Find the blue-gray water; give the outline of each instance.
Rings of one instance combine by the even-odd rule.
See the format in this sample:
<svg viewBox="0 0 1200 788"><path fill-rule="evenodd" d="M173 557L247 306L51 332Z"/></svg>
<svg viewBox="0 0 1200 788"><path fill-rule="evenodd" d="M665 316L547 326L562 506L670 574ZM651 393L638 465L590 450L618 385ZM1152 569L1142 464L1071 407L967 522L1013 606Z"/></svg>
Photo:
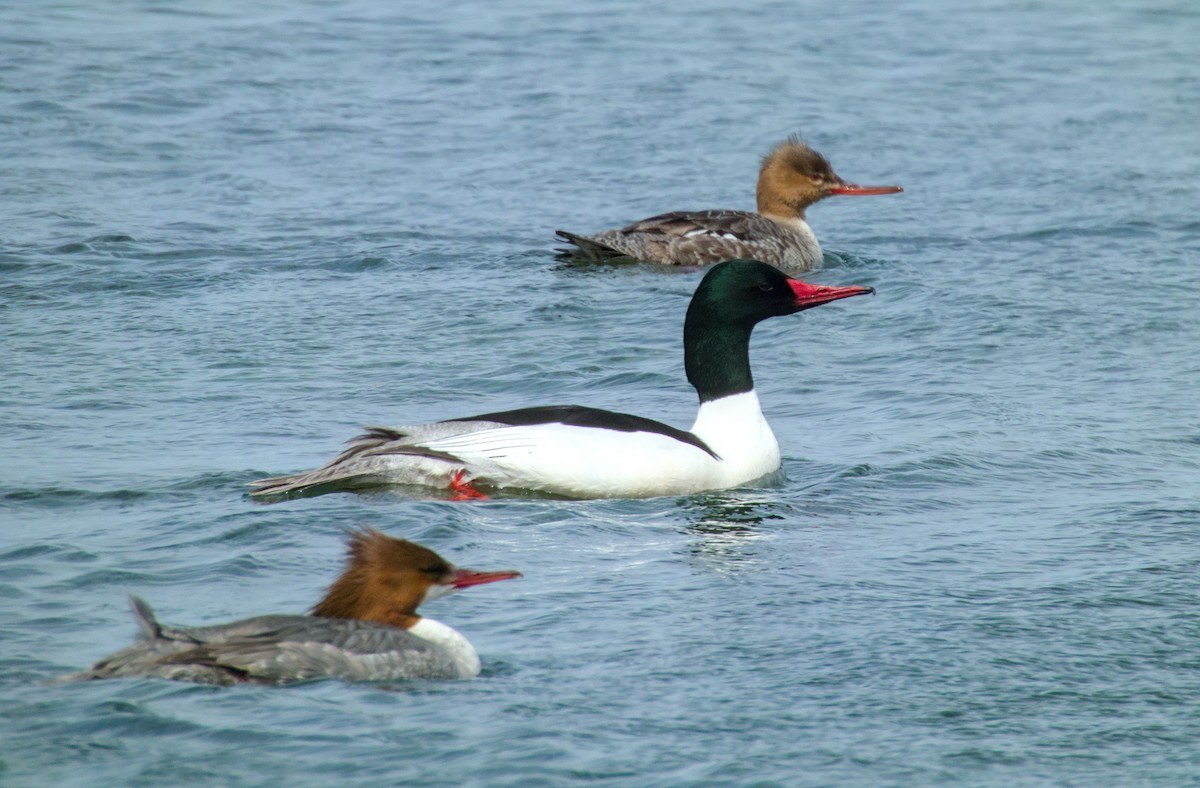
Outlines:
<svg viewBox="0 0 1200 788"><path fill-rule="evenodd" d="M679 3L652 11L644 3L110 2L6 3L0 18L0 784L381 784L1200 785L1200 11L1192 1L1116 2ZM851 181L904 184L902 196L828 199L808 215L827 252L816 282L872 284L879 293L762 324L751 347L759 391L783 449L787 480L778 487L648 501L569 502L517 499L470 503L339 495L263 507L242 497L247 480L321 464L362 424L413 422L536 403L579 402L690 425L695 396L682 377L681 317L700 272L561 266L552 229L596 230L674 208L751 208L758 156L798 129ZM469 635L486 664L479 680L382 688L325 682L284 689L195 687L151 679L46 687L41 680L88 664L133 638L126 594L144 594L167 622L198 624L309 606L340 567L342 530L360 523L419 540L465 566L523 568L527 577L436 602L425 611Z"/></svg>

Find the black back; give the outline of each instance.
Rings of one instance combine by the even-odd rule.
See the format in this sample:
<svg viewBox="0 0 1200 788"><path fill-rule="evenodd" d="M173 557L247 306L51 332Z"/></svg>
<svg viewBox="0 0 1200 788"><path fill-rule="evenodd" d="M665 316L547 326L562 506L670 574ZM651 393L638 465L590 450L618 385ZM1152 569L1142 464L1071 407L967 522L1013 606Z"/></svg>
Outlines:
<svg viewBox="0 0 1200 788"><path fill-rule="evenodd" d="M656 433L693 446L707 453L715 459L720 459L704 442L691 432L681 430L648 418L578 405L530 407L446 421L490 421L512 426L527 426L558 423L570 426L605 429L621 432L641 432Z"/></svg>

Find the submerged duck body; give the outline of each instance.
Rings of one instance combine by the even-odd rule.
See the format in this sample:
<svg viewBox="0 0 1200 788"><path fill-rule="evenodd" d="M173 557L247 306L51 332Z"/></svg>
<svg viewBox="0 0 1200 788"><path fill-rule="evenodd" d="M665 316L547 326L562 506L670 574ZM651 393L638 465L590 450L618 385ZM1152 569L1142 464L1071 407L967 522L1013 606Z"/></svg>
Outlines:
<svg viewBox="0 0 1200 788"><path fill-rule="evenodd" d="M215 626L187 628L166 627L158 622L149 606L136 596L130 599L140 631L140 641L96 663L91 669L62 677L66 682L125 677L155 677L217 685L242 683L281 684L324 678L351 680L393 680L423 678L471 678L481 670L478 654L467 639L451 627L415 613L421 603L463 588L521 576L516 571L484 572L457 568L426 547L367 529L350 534L347 567L309 615L266 615Z"/></svg>
<svg viewBox="0 0 1200 788"><path fill-rule="evenodd" d="M513 488L573 498L649 497L735 487L779 470L781 450L761 410L750 370L748 347L752 330L760 320L793 313L839 299L872 292L871 288L818 286L791 279L773 267L756 261L729 261L709 270L689 304L684 330L685 369L701 403L693 427L686 431L643 417L574 405L517 409L409 427L373 428L350 441L348 448L323 467L309 472L254 481L251 496L270 498L318 494L384 485L423 485L452 490L461 497L480 497L480 488Z"/></svg>
<svg viewBox="0 0 1200 788"><path fill-rule="evenodd" d="M757 184L757 212L730 210L675 211L644 219L623 228L607 230L587 236L559 230L556 235L578 247L577 254L598 260L625 257L657 263L698 266L734 259L756 259L793 273L817 268L823 259L820 246L804 215L807 207L831 195L872 195L902 192L900 186L862 186L841 180L823 156L809 147L795 135L771 151L763 160Z"/></svg>

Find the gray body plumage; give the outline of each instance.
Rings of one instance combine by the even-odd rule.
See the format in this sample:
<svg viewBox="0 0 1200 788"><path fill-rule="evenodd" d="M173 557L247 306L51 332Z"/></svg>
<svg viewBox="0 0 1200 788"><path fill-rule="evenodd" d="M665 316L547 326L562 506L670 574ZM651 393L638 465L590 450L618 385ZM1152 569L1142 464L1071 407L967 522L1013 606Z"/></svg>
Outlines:
<svg viewBox="0 0 1200 788"><path fill-rule="evenodd" d="M267 615L211 627L175 628L160 626L146 601L131 596L131 603L142 635L138 642L105 658L89 669L62 677L66 682L121 677L156 677L219 685L242 683L278 684L322 678L363 681L466 677L446 650L398 627L356 620L290 615Z"/></svg>
<svg viewBox="0 0 1200 788"><path fill-rule="evenodd" d="M580 254L596 259L622 257L667 264L702 266L733 259L753 259L768 263L788 273L808 271L820 266L823 257L817 239L802 218L780 221L755 212L720 210L671 212L648 218L625 227L584 236L559 230L556 234L579 247Z"/></svg>

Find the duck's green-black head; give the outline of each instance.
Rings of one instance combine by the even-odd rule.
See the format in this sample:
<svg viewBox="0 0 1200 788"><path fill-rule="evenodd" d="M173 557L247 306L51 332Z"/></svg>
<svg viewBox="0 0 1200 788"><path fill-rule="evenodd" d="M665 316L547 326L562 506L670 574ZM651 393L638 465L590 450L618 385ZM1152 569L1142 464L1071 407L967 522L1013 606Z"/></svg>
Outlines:
<svg viewBox="0 0 1200 788"><path fill-rule="evenodd" d="M702 402L753 389L748 356L749 339L754 326L763 319L791 314L839 299L875 292L871 287L816 285L789 278L773 266L754 260L732 260L713 266L701 282L689 306L684 328L685 368L688 378L698 390Z"/></svg>
<svg viewBox="0 0 1200 788"><path fill-rule="evenodd" d="M693 310L706 312L716 321L737 325L753 325L767 318L790 314L840 299L874 292L873 288L860 286L832 286L816 285L789 278L779 270L765 263L751 260L734 260L721 263L711 268L700 284L689 308L689 316Z"/></svg>

